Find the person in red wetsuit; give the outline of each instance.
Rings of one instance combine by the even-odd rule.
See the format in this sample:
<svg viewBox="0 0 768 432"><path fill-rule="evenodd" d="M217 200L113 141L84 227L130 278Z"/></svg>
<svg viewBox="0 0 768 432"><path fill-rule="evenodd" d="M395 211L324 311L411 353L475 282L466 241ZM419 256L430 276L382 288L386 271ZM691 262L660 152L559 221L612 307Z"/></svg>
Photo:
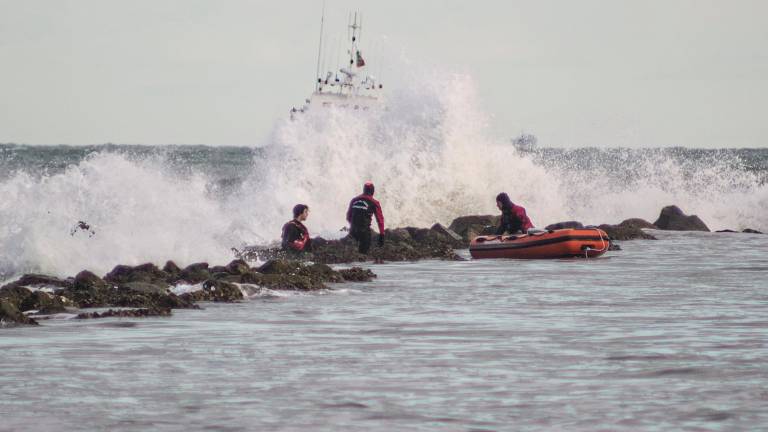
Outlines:
<svg viewBox="0 0 768 432"><path fill-rule="evenodd" d="M533 224L528 217L524 208L514 204L506 193L503 192L498 194L496 198L497 206L502 212L500 224L496 232L497 235L501 235L507 232L511 234L519 232L526 233L529 229L533 228Z"/></svg>
<svg viewBox="0 0 768 432"><path fill-rule="evenodd" d="M303 222L307 219L309 212L308 206L303 204L297 204L293 209L293 219L285 224L282 229L282 249L286 251L299 252L305 252L311 250L311 240L307 229Z"/></svg>
<svg viewBox="0 0 768 432"><path fill-rule="evenodd" d="M350 234L358 243L359 253L367 254L370 248L371 238L372 233L371 228L372 217L375 215L377 221L379 232L379 238L378 243L380 247L384 244L384 219L380 203L373 196L375 189L373 182L365 182L363 189L363 194L357 196L350 201L346 217L347 220L350 224Z"/></svg>

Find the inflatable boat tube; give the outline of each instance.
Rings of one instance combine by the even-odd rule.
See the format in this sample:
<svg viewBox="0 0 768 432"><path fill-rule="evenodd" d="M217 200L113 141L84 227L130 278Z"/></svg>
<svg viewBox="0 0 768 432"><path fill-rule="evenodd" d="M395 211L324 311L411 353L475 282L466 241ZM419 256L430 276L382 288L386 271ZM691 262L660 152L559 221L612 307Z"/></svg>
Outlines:
<svg viewBox="0 0 768 432"><path fill-rule="evenodd" d="M471 256L476 259L495 258L538 259L544 259L578 257L584 257L588 258L600 256L606 252L610 246L610 241L607 234L602 230L595 228L588 228L584 229L564 229L534 233L503 236L479 236L472 240L469 248Z"/></svg>

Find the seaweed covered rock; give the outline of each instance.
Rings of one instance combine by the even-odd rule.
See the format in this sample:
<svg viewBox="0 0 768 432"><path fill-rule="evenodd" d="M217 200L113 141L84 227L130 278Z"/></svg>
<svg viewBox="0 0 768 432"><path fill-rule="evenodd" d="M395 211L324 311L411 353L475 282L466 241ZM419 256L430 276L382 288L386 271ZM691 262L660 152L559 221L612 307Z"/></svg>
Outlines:
<svg viewBox="0 0 768 432"><path fill-rule="evenodd" d="M559 222L545 226L545 230L551 231L549 230L569 229L583 229L584 225L580 222L576 221L562 221L564 222Z"/></svg>
<svg viewBox="0 0 768 432"><path fill-rule="evenodd" d="M187 299L176 295L163 286L155 285L144 282L131 282L120 285L111 292L106 302L107 306L114 306L155 309L160 308L184 309L191 308L196 308L193 302Z"/></svg>
<svg viewBox="0 0 768 432"><path fill-rule="evenodd" d="M208 263L203 262L201 263L195 263L188 266L179 273L178 277L174 278L174 282L183 281L194 284L202 282L211 278L211 274Z"/></svg>
<svg viewBox="0 0 768 432"><path fill-rule="evenodd" d="M27 298L32 295L32 291L26 287L22 286L17 282L13 282L4 286L0 290L0 298L14 305L18 308Z"/></svg>
<svg viewBox="0 0 768 432"><path fill-rule="evenodd" d="M679 207L672 205L663 208L658 219L653 224L662 230L689 231L702 231L709 232L710 230L702 220L697 215L686 215Z"/></svg>
<svg viewBox="0 0 768 432"><path fill-rule="evenodd" d="M247 273L251 270L249 265L245 261L241 259L235 259L225 266L228 272L235 275L241 275Z"/></svg>
<svg viewBox="0 0 768 432"><path fill-rule="evenodd" d="M650 234L646 233L640 228L634 225L624 225L620 224L618 225L602 224L597 227L606 232L611 239L620 241L640 239L651 240L656 240L656 237Z"/></svg>
<svg viewBox="0 0 768 432"><path fill-rule="evenodd" d="M340 269L339 272L345 281L354 282L368 282L377 277L371 270L367 269L363 269L359 267L353 267L349 269Z"/></svg>
<svg viewBox="0 0 768 432"><path fill-rule="evenodd" d="M266 288L277 290L308 291L318 290L328 288L325 284L321 282L314 281L308 277L301 275L273 274L266 274L255 272L251 272L241 276L241 282L247 284L251 284Z"/></svg>
<svg viewBox="0 0 768 432"><path fill-rule="evenodd" d="M33 319L21 312L16 304L4 298L0 298L0 327L8 327L20 325L37 325L38 323Z"/></svg>
<svg viewBox="0 0 768 432"><path fill-rule="evenodd" d="M123 318L135 318L161 316L171 316L171 309L167 308L156 308L152 309L146 308L140 308L138 309L120 309L116 310L112 309L102 312L86 312L78 314L74 319L92 319L116 317Z"/></svg>
<svg viewBox="0 0 768 432"><path fill-rule="evenodd" d="M642 229L660 229L652 223L641 218L630 218L626 219L619 224L619 226L626 227L634 227Z"/></svg>
<svg viewBox="0 0 768 432"><path fill-rule="evenodd" d="M236 302L244 299L242 292L236 285L227 282L210 279L204 282L201 290L185 293L180 296L182 299L193 302L203 301L222 302Z"/></svg>
<svg viewBox="0 0 768 432"><path fill-rule="evenodd" d="M50 276L37 274L25 274L14 283L18 285L34 287L40 286L51 287L66 288L72 285L72 280L65 280Z"/></svg>
<svg viewBox="0 0 768 432"><path fill-rule="evenodd" d="M24 311L36 310L38 314L46 315L50 314L59 313L66 311L65 301L60 296L41 291L35 291L28 295L19 306L19 310Z"/></svg>
<svg viewBox="0 0 768 432"><path fill-rule="evenodd" d="M80 307L99 307L107 305L113 287L102 279L89 271L85 270L76 275L72 286L63 290L57 291L58 295L65 297L69 299Z"/></svg>
<svg viewBox="0 0 768 432"><path fill-rule="evenodd" d="M168 260L165 264L162 270L166 273L170 275L172 277L179 274L181 272L181 268L173 261Z"/></svg>
<svg viewBox="0 0 768 432"><path fill-rule="evenodd" d="M454 219L449 226L449 229L458 234L467 243L479 235L487 235L495 233L495 227L499 225L500 216L486 215L471 215L469 216L464 216Z"/></svg>
<svg viewBox="0 0 768 432"><path fill-rule="evenodd" d="M170 275L164 271L161 270L151 263L148 263L136 266L118 265L104 277L105 281L115 284L134 282L140 282L163 285L167 286L167 280Z"/></svg>

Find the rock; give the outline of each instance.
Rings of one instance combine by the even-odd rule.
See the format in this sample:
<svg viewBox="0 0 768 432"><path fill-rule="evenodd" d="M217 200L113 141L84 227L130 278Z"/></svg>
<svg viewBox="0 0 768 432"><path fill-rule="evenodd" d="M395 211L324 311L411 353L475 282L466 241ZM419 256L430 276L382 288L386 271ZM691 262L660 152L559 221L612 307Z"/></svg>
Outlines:
<svg viewBox="0 0 768 432"><path fill-rule="evenodd" d="M472 215L470 216L464 216L454 219L449 226L449 229L461 236L466 242L468 242L478 235L482 235L486 233L491 234L495 231L495 227L499 225L500 216L484 215Z"/></svg>
<svg viewBox="0 0 768 432"><path fill-rule="evenodd" d="M450 240L459 244L463 244L463 238L457 233L449 228L446 227L439 223L435 223L430 229L431 231L436 232L444 236Z"/></svg>
<svg viewBox="0 0 768 432"><path fill-rule="evenodd" d="M562 229L581 229L585 227L581 222L575 221L563 221L565 222L560 222L548 225L544 229L548 231Z"/></svg>
<svg viewBox="0 0 768 432"><path fill-rule="evenodd" d="M334 270L327 265L322 263L316 263L308 265L298 261L278 260L280 259L267 262L258 269L258 272L265 274L278 274L308 278L315 285L320 286L327 282L343 282L344 280L340 273Z"/></svg>
<svg viewBox="0 0 768 432"><path fill-rule="evenodd" d="M58 313L63 312L66 310L65 304L59 296L49 294L42 291L35 291L28 295L19 306L19 310L23 312L31 310L37 310L37 313L43 315Z"/></svg>
<svg viewBox="0 0 768 432"><path fill-rule="evenodd" d="M68 289L57 291L57 294L69 299L77 305L84 308L106 306L109 300L109 296L113 290L112 286L91 272L84 270L76 275L72 287Z"/></svg>
<svg viewBox="0 0 768 432"><path fill-rule="evenodd" d="M109 286L106 282L91 272L86 270L84 270L77 274L74 279L73 288L77 290L98 289L104 289Z"/></svg>
<svg viewBox="0 0 768 432"><path fill-rule="evenodd" d="M32 291L25 287L20 285L16 282L8 284L0 288L0 298L12 304L18 309L22 303L24 303L27 298L32 295Z"/></svg>
<svg viewBox="0 0 768 432"><path fill-rule="evenodd" d="M625 227L636 227L642 229L659 229L657 226L643 219L639 218L632 218L622 221L618 226Z"/></svg>
<svg viewBox="0 0 768 432"><path fill-rule="evenodd" d="M209 273L213 275L214 274L218 273L229 274L229 273L228 269L224 266L214 266L210 268L209 269Z"/></svg>
<svg viewBox="0 0 768 432"><path fill-rule="evenodd" d="M635 226L629 225L627 226L603 224L598 227L607 233L612 240L632 240L636 239L657 240L653 235L646 233L641 229Z"/></svg>
<svg viewBox="0 0 768 432"><path fill-rule="evenodd" d="M118 284L133 282L142 282L154 284L167 285L167 281L171 275L161 270L151 263L147 263L133 267L125 265L118 265L109 273L104 278L105 281Z"/></svg>
<svg viewBox="0 0 768 432"><path fill-rule="evenodd" d="M654 223L659 229L664 230L689 231L702 231L709 232L710 230L698 216L694 215L689 216L683 213L681 209L676 206L672 205L663 208L658 219Z"/></svg>
<svg viewBox="0 0 768 432"><path fill-rule="evenodd" d="M240 289L234 284L216 280L210 279L205 281L201 290L186 293L180 296L186 300L193 301L233 302L243 300L243 295Z"/></svg>
<svg viewBox="0 0 768 432"><path fill-rule="evenodd" d="M412 240L412 238L409 230L405 228L395 228L397 229L386 230L385 233L388 241L397 242L404 242Z"/></svg>
<svg viewBox="0 0 768 432"><path fill-rule="evenodd" d="M188 266L179 273L178 278L174 278L177 282L182 280L192 284L203 282L211 277L210 271L208 270L209 266L208 263L198 263L192 264Z"/></svg>
<svg viewBox="0 0 768 432"><path fill-rule="evenodd" d="M345 281L356 282L368 282L377 277L371 270L367 269L363 269L359 267L353 267L349 269L343 269L339 270L339 272Z"/></svg>
<svg viewBox="0 0 768 432"><path fill-rule="evenodd" d="M742 231L740 233L761 234L763 234L762 232L752 229L747 228ZM736 231L729 229L725 229L721 230L718 230L715 232L720 233L739 233L738 231Z"/></svg>
<svg viewBox="0 0 768 432"><path fill-rule="evenodd" d="M66 288L72 286L72 281L68 280L64 280L54 277L44 275L34 274L25 274L18 280L15 283L19 285L26 286L49 286L53 287Z"/></svg>
<svg viewBox="0 0 768 432"><path fill-rule="evenodd" d="M108 306L143 308L147 308L151 309L162 308L181 309L198 308L192 301L188 300L168 291L167 286L149 284L144 282L130 282L125 284L121 284L117 289L111 292L106 302Z"/></svg>
<svg viewBox="0 0 768 432"><path fill-rule="evenodd" d="M168 287L164 285L157 285L145 282L128 282L119 285L119 289L125 289L137 292L137 293L152 294L164 295L169 293Z"/></svg>
<svg viewBox="0 0 768 432"><path fill-rule="evenodd" d="M237 275L241 275L247 273L251 270L249 265L245 261L241 259L237 259L230 262L226 267L227 271L231 274Z"/></svg>
<svg viewBox="0 0 768 432"><path fill-rule="evenodd" d="M257 269L258 273L271 274L296 274L301 267L301 263L297 261L290 261L282 259L274 259L268 261Z"/></svg>
<svg viewBox="0 0 768 432"><path fill-rule="evenodd" d="M321 237L317 237L313 239L312 240L312 245L315 246L323 246L327 244L328 242L329 241Z"/></svg>
<svg viewBox="0 0 768 432"><path fill-rule="evenodd" d="M0 328L21 325L39 325L36 321L22 313L17 306L17 305L4 298L0 298Z"/></svg>
<svg viewBox="0 0 768 432"><path fill-rule="evenodd" d="M280 274L264 274L255 272L251 272L241 276L241 283L257 285L261 287L277 290L289 290L308 291L328 288L322 283L318 283L305 276Z"/></svg>
<svg viewBox="0 0 768 432"><path fill-rule="evenodd" d="M162 270L167 273L171 275L176 275L180 273L182 271L180 267L174 262L169 260L165 264Z"/></svg>
<svg viewBox="0 0 768 432"><path fill-rule="evenodd" d="M171 316L171 309L165 308L156 308L152 309L146 308L141 308L139 309L126 309L116 310L110 309L104 312L85 312L77 315L74 319L92 319L114 317L124 317L133 318L157 316Z"/></svg>

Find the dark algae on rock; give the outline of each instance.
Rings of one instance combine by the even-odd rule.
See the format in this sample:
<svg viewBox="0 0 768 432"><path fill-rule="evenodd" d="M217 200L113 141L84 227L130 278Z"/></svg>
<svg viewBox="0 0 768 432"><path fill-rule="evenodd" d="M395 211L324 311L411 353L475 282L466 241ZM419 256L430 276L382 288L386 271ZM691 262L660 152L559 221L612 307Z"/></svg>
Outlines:
<svg viewBox="0 0 768 432"><path fill-rule="evenodd" d="M208 263L196 263L182 269L170 261L161 269L150 263L135 266L119 265L102 278L87 270L82 271L73 278L64 279L34 274L28 274L0 288L0 326L37 325L36 317L45 319L47 315L63 312L74 312L76 319L161 317L170 316L173 309L199 309L198 302L236 302L244 300L243 290L237 284L247 284L277 290L313 290L328 289L328 283L361 282L372 280L375 276L371 271L356 267L349 269L335 270L325 264L294 261L282 259L271 260L257 268L253 268L245 261L237 259L224 266L209 267ZM174 293L171 288L176 283L201 284L200 289L179 295ZM111 308L105 311L79 311L88 308ZM36 289L43 287L46 291Z"/></svg>

